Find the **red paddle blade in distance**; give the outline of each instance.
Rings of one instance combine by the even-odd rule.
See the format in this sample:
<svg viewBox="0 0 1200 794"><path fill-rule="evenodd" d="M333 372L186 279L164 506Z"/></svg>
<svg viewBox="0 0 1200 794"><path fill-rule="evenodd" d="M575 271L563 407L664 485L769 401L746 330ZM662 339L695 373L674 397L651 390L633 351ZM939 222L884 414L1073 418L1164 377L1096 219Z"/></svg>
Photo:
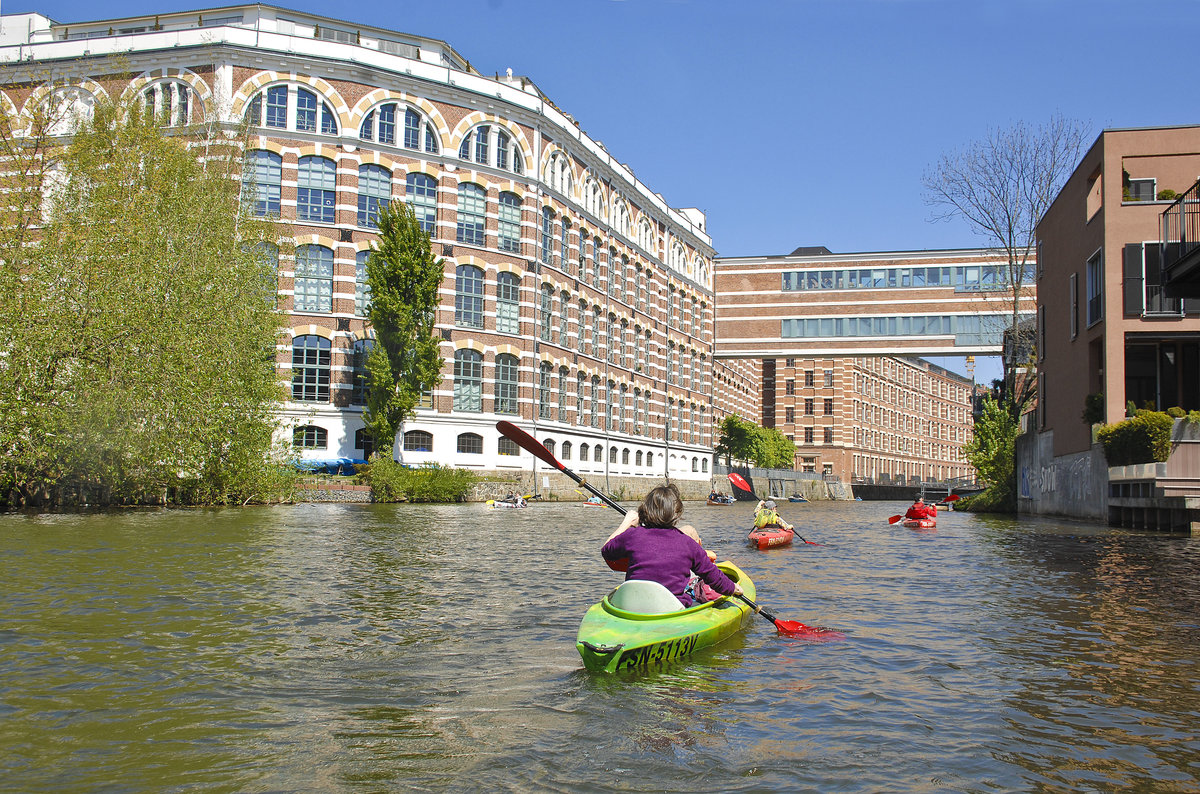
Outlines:
<svg viewBox="0 0 1200 794"><path fill-rule="evenodd" d="M740 475L736 473L728 473L728 478L732 484L741 489L748 492L752 490L748 482Z"/></svg>

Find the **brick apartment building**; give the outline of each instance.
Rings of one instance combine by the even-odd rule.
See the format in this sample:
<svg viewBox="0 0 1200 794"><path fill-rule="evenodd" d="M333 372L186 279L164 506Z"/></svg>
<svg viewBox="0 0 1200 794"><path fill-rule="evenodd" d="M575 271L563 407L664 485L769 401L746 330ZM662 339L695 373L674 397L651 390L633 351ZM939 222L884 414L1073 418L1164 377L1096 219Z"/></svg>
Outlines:
<svg viewBox="0 0 1200 794"><path fill-rule="evenodd" d="M249 124L251 136L246 156L256 210L288 223L290 236L276 253L285 334L277 351L280 377L291 384L291 399L281 408L292 440L302 456L364 458L370 451L362 420L364 360L373 335L365 323L365 265L379 207L393 200L410 202L446 264L436 324L445 365L442 380L403 430L396 449L406 463L436 462L473 469L536 469L537 463L494 429L498 418L523 423L576 470L591 475L708 480L711 459L714 314L711 244L703 212L671 207L525 77L481 74L445 42L267 5L244 5L80 23L59 23L35 13L0 17L0 103L13 114L45 100L65 104L84 116L100 97L132 96L168 115L172 126Z"/></svg>

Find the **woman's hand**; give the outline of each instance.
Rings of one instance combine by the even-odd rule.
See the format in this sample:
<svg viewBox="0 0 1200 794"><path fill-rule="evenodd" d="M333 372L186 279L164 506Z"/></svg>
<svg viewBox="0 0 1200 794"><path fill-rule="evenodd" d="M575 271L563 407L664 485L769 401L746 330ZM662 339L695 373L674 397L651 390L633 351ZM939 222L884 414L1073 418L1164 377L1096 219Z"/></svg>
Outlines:
<svg viewBox="0 0 1200 794"><path fill-rule="evenodd" d="M743 595L743 591L740 585L735 582L734 595Z"/></svg>

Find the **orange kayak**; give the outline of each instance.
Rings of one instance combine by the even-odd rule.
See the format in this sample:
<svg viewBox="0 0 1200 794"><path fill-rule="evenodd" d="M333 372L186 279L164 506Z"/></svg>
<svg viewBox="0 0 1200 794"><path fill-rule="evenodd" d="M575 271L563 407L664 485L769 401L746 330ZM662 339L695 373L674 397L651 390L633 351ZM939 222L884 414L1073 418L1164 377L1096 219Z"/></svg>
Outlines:
<svg viewBox="0 0 1200 794"><path fill-rule="evenodd" d="M761 549L790 544L794 536L794 530L775 526L751 529L748 537L751 543L755 544Z"/></svg>

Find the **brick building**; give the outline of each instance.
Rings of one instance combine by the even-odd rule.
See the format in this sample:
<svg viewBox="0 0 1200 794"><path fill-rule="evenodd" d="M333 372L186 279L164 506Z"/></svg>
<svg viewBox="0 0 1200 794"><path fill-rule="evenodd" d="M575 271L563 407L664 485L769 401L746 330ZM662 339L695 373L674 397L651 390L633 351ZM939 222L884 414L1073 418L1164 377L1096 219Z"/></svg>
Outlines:
<svg viewBox="0 0 1200 794"><path fill-rule="evenodd" d="M373 337L363 318L366 302L365 266L379 207L392 200L411 203L446 265L436 327L442 338L443 378L398 438L397 453L407 463L435 462L477 469L528 469L538 464L494 429L498 418L522 423L575 469L591 474L707 480L712 448L713 321L712 248L701 211L671 207L525 77L481 74L445 42L265 5L245 5L84 23L58 23L36 13L0 17L1 104L14 115L36 102L66 103L84 115L100 97L132 96L166 114L173 126L249 124L248 187L258 213L282 218L290 231L277 252L284 334L277 354L280 377L291 384L291 399L282 409L288 433L303 456L364 458L370 451L362 420L364 359Z"/></svg>

